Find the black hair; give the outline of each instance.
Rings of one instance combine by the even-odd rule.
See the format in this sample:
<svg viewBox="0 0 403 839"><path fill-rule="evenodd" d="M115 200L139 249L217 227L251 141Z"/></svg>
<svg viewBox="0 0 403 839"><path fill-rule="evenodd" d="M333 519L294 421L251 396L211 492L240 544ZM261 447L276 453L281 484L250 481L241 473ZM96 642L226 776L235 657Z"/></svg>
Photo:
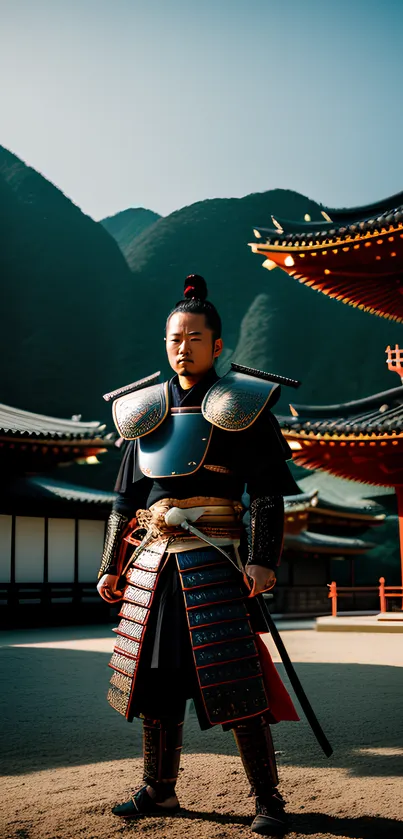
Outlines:
<svg viewBox="0 0 403 839"><path fill-rule="evenodd" d="M213 340L220 338L222 333L222 324L220 316L216 308L207 298L208 290L204 278L197 274L187 275L184 285L184 298L177 302L167 317L166 328L172 315L178 312L197 314L204 314L207 327L213 331Z"/></svg>

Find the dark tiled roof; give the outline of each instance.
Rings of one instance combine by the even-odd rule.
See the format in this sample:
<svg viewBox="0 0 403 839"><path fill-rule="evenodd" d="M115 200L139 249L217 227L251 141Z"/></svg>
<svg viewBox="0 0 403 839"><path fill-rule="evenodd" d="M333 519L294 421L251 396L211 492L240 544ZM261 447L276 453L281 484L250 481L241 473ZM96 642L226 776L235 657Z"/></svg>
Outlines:
<svg viewBox="0 0 403 839"><path fill-rule="evenodd" d="M96 421L90 422L83 422L79 419L62 419L26 411L2 404L0 404L0 436L27 435L44 438L64 438L79 439L104 438L106 426Z"/></svg>
<svg viewBox="0 0 403 839"><path fill-rule="evenodd" d="M94 504L101 506L110 507L115 499L116 494L92 488L69 484L59 481L55 479L42 476L36 476L27 478L16 478L7 489L7 496L9 497L39 501L48 501L66 503L76 503Z"/></svg>
<svg viewBox="0 0 403 839"><path fill-rule="evenodd" d="M403 387L398 387L363 399L345 403L325 406L317 406L293 404L292 408L298 416L282 416L278 417L281 428L286 431L291 431L318 434L353 436L361 434L369 435L395 435L403 432Z"/></svg>
<svg viewBox="0 0 403 839"><path fill-rule="evenodd" d="M325 208L326 213L334 220L347 222L351 220L359 220L371 217L377 217L389 212L391 207L403 207L403 192L399 192L378 202L353 208Z"/></svg>
<svg viewBox="0 0 403 839"><path fill-rule="evenodd" d="M316 471L298 481L302 490L309 493L316 489L318 495L315 509L319 512L335 513L340 516L357 517L365 517L369 524L376 521L384 521L385 513L382 503L382 495L380 494L381 504L371 498L365 498L365 494L374 489L369 490L368 486L358 484L338 478L325 472Z"/></svg>
<svg viewBox="0 0 403 839"><path fill-rule="evenodd" d="M332 239L336 237L348 238L359 233L363 234L377 230L387 229L394 227L403 222L403 193L399 193L381 202L357 208L335 210L331 209L324 210L330 221L325 220L304 222L272 217L274 226L268 228L258 227L254 228L264 242L285 246L287 242L294 245L301 240L312 240L314 244L317 240Z"/></svg>
<svg viewBox="0 0 403 839"><path fill-rule="evenodd" d="M319 497L318 506L328 505L336 509L344 508L352 511L372 513L376 515L384 513L384 506L395 493L391 488L369 486L365 484L335 476L327 472L318 470L309 472L297 481L303 492L308 492L314 488L319 490Z"/></svg>
<svg viewBox="0 0 403 839"><path fill-rule="evenodd" d="M351 518L364 518L368 525L383 521L385 517L384 508L374 500L352 495L356 488L354 484L351 492L351 483L320 472L315 472L305 478L299 480L298 483L301 488L301 494L284 497L285 513L289 515L310 510L315 513L316 509L319 514L334 514Z"/></svg>
<svg viewBox="0 0 403 839"><path fill-rule="evenodd" d="M337 554L342 555L363 553L373 548L375 544L354 538L329 535L307 531L303 531L298 534L285 534L284 543L285 550L295 550L299 552Z"/></svg>

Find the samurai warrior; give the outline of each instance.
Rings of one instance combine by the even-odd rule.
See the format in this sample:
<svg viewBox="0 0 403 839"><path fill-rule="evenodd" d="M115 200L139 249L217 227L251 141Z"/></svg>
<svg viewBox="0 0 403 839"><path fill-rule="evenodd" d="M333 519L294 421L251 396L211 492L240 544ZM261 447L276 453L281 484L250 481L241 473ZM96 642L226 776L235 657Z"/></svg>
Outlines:
<svg viewBox="0 0 403 839"><path fill-rule="evenodd" d="M270 725L283 720L298 720L298 716L261 636L265 629L255 596L273 587L283 544L284 495L299 492L286 463L292 456L271 411L280 396L280 387L262 372L233 365L229 373L219 378L213 365L223 350L220 315L208 298L204 278L191 274L185 281L184 297L169 314L166 325L166 348L169 363L175 374L168 382L156 383L157 374L111 394L115 427L127 442L116 485L117 497L109 518L98 584L99 594L109 603L121 600L115 647L110 664L113 671L107 700L130 722L135 716L143 720L144 782L130 800L113 808L114 815L132 819L147 814L174 814L180 809L175 789L179 768L186 701L192 698L201 729L219 725L232 730L257 807L251 831L265 835L285 829L284 802L278 788L278 776ZM243 522L245 489L250 499L250 532L248 540Z"/></svg>

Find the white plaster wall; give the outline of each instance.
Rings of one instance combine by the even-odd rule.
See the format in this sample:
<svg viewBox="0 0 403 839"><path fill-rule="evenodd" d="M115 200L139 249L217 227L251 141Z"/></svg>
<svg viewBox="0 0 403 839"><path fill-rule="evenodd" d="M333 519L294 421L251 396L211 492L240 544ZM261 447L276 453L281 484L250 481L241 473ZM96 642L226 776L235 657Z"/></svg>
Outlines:
<svg viewBox="0 0 403 839"><path fill-rule="evenodd" d="M12 517L8 515L0 515L0 582L10 583L11 561L11 545L12 523Z"/></svg>
<svg viewBox="0 0 403 839"><path fill-rule="evenodd" d="M103 549L105 525L104 521L94 520L79 520L79 582L87 582L96 584Z"/></svg>
<svg viewBox="0 0 403 839"><path fill-rule="evenodd" d="M16 583L22 583L26 582L33 583L43 583L44 561L44 533L45 525L44 518L36 517L16 516Z"/></svg>
<svg viewBox="0 0 403 839"><path fill-rule="evenodd" d="M74 582L74 559L75 537L75 524L74 519L49 518L48 523L48 579L50 583L70 583Z"/></svg>

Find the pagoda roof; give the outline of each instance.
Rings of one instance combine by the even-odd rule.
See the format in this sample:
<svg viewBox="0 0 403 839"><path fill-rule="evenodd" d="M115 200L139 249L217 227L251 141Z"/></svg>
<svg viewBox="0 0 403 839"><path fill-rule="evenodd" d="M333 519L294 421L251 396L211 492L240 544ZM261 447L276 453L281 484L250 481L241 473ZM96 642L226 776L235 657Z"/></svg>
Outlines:
<svg viewBox="0 0 403 839"><path fill-rule="evenodd" d="M378 224L385 223L392 223L392 219L387 221L388 217L393 215L395 221L403 221L403 191L378 202L353 208L344 208L340 209L324 207L321 211L322 219L305 222L272 216L273 225L268 228L254 228L263 236L278 239L280 230L287 234L292 234L309 231L326 233L334 228L338 229L342 225L352 225L362 222L367 225L376 220Z"/></svg>
<svg viewBox="0 0 403 839"><path fill-rule="evenodd" d="M96 421L82 423L81 418L61 419L16 408L0 403L0 436L28 435L38 437L55 438L85 439L104 438L106 426Z"/></svg>
<svg viewBox="0 0 403 839"><path fill-rule="evenodd" d="M403 386L380 392L367 397L342 403L337 403L326 405L321 405L299 404L292 403L292 410L297 412L298 415L315 417L319 418L332 416L336 417L353 416L360 415L366 412L371 412L375 410L380 410L385 411L385 405L391 408L403 405Z"/></svg>
<svg viewBox="0 0 403 839"><path fill-rule="evenodd" d="M403 206L403 191L392 195L380 201L352 208L331 208L327 207L323 209L329 217L334 221L344 222L355 221L375 216L380 216L389 213L391 207L399 207Z"/></svg>
<svg viewBox="0 0 403 839"><path fill-rule="evenodd" d="M368 525L382 523L386 517L383 506L372 498L365 498L362 493L369 491L367 486L358 484L338 478L327 473L315 471L298 481L301 488L308 491L312 488L316 488L318 493L318 500L314 511L319 514L324 513L344 518L351 518L358 521L364 522ZM369 492L374 493L374 487Z"/></svg>
<svg viewBox="0 0 403 839"><path fill-rule="evenodd" d="M278 417L282 431L293 452L294 462L298 465L311 470L324 470L345 479L371 485L395 487L403 486L403 441L402 414L403 408L399 407L398 413L392 413L393 409L385 412L384 421L379 411L359 417L325 418L318 419L298 416L294 417Z"/></svg>
<svg viewBox="0 0 403 839"><path fill-rule="evenodd" d="M307 531L302 531L296 534L290 533L286 533L284 539L284 546L285 550L295 551L299 553L304 552L311 553L351 555L364 553L375 547L374 543L364 541L358 538L342 537Z"/></svg>
<svg viewBox="0 0 403 839"><path fill-rule="evenodd" d="M403 297L401 293L403 286L403 192L382 201L359 208L321 211L326 214L326 220L303 222L298 222L272 217L273 225L269 227L254 227L256 241L250 245L253 252L266 256L264 266L268 268L281 267L296 280L345 303L398 322L403 322Z"/></svg>
<svg viewBox="0 0 403 839"><path fill-rule="evenodd" d="M382 506L374 500L360 497L355 490L356 485L317 471L297 481L302 491L300 495L288 496L284 497L285 517L285 532L288 533L292 530L294 537L298 531L291 523L300 518L301 531L308 529L306 524L309 520L313 529L318 519L321 524L325 523L329 526L338 528L346 525L364 528L381 525L385 519L386 515Z"/></svg>
<svg viewBox="0 0 403 839"><path fill-rule="evenodd" d="M279 424L283 430L298 432L304 432L315 435L340 436L351 437L365 435L377 436L392 435L400 435L403 431L403 385L365 398L344 403L317 406L300 404L294 404L290 405L292 416L278 416Z"/></svg>
<svg viewBox="0 0 403 839"><path fill-rule="evenodd" d="M88 504L93 504L110 507L116 498L116 494L94 488L71 484L62 482L52 478L40 476L28 477L30 478L21 479L15 483L15 490L19 493L24 493L26 497L31 496L37 498L51 498L64 502L68 502Z"/></svg>

